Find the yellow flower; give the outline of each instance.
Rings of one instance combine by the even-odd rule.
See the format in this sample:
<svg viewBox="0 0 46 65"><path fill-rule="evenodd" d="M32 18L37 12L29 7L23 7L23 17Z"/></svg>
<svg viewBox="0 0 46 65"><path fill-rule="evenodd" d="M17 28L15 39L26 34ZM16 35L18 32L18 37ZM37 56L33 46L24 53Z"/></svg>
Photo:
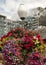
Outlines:
<svg viewBox="0 0 46 65"><path fill-rule="evenodd" d="M35 51L38 52L38 48L35 48Z"/></svg>
<svg viewBox="0 0 46 65"><path fill-rule="evenodd" d="M1 40L0 43L1 44L2 44Z"/></svg>
<svg viewBox="0 0 46 65"><path fill-rule="evenodd" d="M5 40L7 39L3 38L3 42L7 41Z"/></svg>
<svg viewBox="0 0 46 65"><path fill-rule="evenodd" d="M44 48L42 44L40 47L42 50Z"/></svg>
<svg viewBox="0 0 46 65"><path fill-rule="evenodd" d="M46 48L46 44L44 44L45 49Z"/></svg>

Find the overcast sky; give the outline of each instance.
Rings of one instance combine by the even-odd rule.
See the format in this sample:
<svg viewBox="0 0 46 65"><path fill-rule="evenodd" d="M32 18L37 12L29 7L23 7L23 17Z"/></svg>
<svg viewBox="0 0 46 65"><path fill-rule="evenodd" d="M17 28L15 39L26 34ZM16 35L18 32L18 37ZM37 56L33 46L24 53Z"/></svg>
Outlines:
<svg viewBox="0 0 46 65"><path fill-rule="evenodd" d="M17 12L19 5L19 4L23 3L27 9L28 10L32 8L35 8L40 6L41 7L46 7L46 0L0 0L0 14L6 15L8 18L13 18L11 17L15 18L13 17L14 15L16 20L17 18L18 14L17 16Z"/></svg>

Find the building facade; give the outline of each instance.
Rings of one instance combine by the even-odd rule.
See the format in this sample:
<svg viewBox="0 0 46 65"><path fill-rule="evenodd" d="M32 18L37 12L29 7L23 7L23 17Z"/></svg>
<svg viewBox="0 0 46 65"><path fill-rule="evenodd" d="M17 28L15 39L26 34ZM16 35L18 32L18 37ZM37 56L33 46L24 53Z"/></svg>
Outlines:
<svg viewBox="0 0 46 65"><path fill-rule="evenodd" d="M5 34L13 28L18 27L23 27L29 29L34 29L38 27L39 25L37 16L36 18L34 17L30 17L30 16L24 19L26 20L22 21L18 21L20 20L17 21L13 21L9 19L6 18L6 16L0 15L0 37Z"/></svg>
<svg viewBox="0 0 46 65"><path fill-rule="evenodd" d="M0 37L5 34L9 31L11 31L9 30L19 25L19 23L15 21L13 21L9 19L6 18L6 16L0 15Z"/></svg>

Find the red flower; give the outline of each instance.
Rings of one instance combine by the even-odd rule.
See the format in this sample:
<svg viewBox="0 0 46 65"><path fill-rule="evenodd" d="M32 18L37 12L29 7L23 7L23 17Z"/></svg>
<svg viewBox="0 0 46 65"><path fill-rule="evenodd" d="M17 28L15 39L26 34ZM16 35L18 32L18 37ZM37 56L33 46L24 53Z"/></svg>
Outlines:
<svg viewBox="0 0 46 65"><path fill-rule="evenodd" d="M11 36L12 36L12 33L10 32L8 32L6 36L6 37Z"/></svg>
<svg viewBox="0 0 46 65"><path fill-rule="evenodd" d="M24 43L23 46L25 49L30 49L28 48L33 47L33 43L32 39L28 36L27 37L23 37L23 39L22 39Z"/></svg>
<svg viewBox="0 0 46 65"><path fill-rule="evenodd" d="M0 39L2 42L3 38L6 38L6 35L3 35Z"/></svg>
<svg viewBox="0 0 46 65"><path fill-rule="evenodd" d="M43 39L43 41L46 45L46 39Z"/></svg>
<svg viewBox="0 0 46 65"><path fill-rule="evenodd" d="M28 50L28 49L34 45L31 44L24 44L24 48Z"/></svg>
<svg viewBox="0 0 46 65"><path fill-rule="evenodd" d="M5 38L6 36L7 35L3 35L2 38Z"/></svg>
<svg viewBox="0 0 46 65"><path fill-rule="evenodd" d="M35 57L39 57L39 53L37 52L34 54L32 55Z"/></svg>
<svg viewBox="0 0 46 65"><path fill-rule="evenodd" d="M37 37L39 41L40 44L44 42L43 41L40 35L38 33Z"/></svg>
<svg viewBox="0 0 46 65"><path fill-rule="evenodd" d="M0 37L0 42L2 40Z"/></svg>
<svg viewBox="0 0 46 65"><path fill-rule="evenodd" d="M41 37L38 33L37 37L40 41Z"/></svg>

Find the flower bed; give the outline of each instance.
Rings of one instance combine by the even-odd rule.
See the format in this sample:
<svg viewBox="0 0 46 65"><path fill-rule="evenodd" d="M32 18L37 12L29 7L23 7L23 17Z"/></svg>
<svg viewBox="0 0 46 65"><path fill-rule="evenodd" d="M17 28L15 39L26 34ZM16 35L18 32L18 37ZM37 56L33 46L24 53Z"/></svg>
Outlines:
<svg viewBox="0 0 46 65"><path fill-rule="evenodd" d="M27 30L23 28L16 28L12 30L5 35L0 39L0 43L1 45L0 46L2 50L4 63L2 64L5 65L44 65L43 58L44 60L44 57L42 53L44 52L45 48L45 46L42 39L39 34L32 31Z"/></svg>

